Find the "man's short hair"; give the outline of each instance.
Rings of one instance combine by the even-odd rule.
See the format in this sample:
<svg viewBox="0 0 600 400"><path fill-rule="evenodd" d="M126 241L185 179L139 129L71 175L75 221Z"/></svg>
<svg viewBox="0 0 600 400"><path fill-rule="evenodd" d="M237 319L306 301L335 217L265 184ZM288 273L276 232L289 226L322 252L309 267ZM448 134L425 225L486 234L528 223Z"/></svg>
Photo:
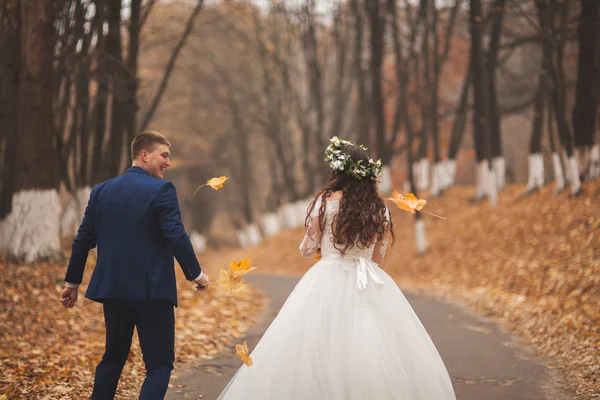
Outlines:
<svg viewBox="0 0 600 400"><path fill-rule="evenodd" d="M155 145L160 144L171 145L169 141L166 137L159 133L154 131L145 131L135 136L131 144L131 152L132 160L136 159L142 150L147 150L145 151L150 152L154 150Z"/></svg>

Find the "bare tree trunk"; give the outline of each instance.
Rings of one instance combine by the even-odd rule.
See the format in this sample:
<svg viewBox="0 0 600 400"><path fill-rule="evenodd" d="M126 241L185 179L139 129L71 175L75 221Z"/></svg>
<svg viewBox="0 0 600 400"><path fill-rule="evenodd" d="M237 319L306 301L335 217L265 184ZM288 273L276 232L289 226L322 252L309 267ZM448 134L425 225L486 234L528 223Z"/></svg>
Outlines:
<svg viewBox="0 0 600 400"><path fill-rule="evenodd" d="M108 55L109 77L109 81L111 85L111 113L109 134L107 147L102 158L101 180L106 180L115 177L119 173L123 150L124 132L125 91L125 74L122 55L120 22L121 22L121 1L108 1L108 29L106 50Z"/></svg>
<svg viewBox="0 0 600 400"><path fill-rule="evenodd" d="M200 12L205 0L198 0L197 4L190 15L186 24L186 26L177 44L174 49L168 62L158 89L151 103L149 108L144 117L141 127L141 131L146 130L153 117L168 84L169 79L174 68L178 56L185 44L187 39L193 28L195 19Z"/></svg>
<svg viewBox="0 0 600 400"><path fill-rule="evenodd" d="M581 11L578 30L579 46L578 73L575 101L572 120L575 145L588 162L584 167L583 174L585 178L590 171L590 166L587 157L594 142L595 127L598 102L597 83L600 79L595 63L599 52L598 31L600 31L600 2L589 0L581 0Z"/></svg>
<svg viewBox="0 0 600 400"><path fill-rule="evenodd" d="M54 15L51 0L26 1L21 0L21 48L17 119L18 140L16 145L15 170L15 194L13 198L13 210L10 217L13 221L9 223L11 231L9 247L9 257L31 263L40 259L56 258L60 252L59 235L60 202L55 188L58 180L57 155L53 145L54 139L52 110L53 90L53 29Z"/></svg>
<svg viewBox="0 0 600 400"><path fill-rule="evenodd" d="M315 5L314 0L306 0L306 4L304 8L305 23L302 41L307 69L309 77L308 82L309 85L308 90L310 102L309 111L312 118L310 120L313 127L313 136L316 149L324 149L326 145L326 139L324 136L324 114L322 80L322 67L320 64L318 54L318 45L315 22ZM322 150L310 152L314 156L313 164L317 173L315 177L321 182L326 180L327 167L322 161Z"/></svg>
<svg viewBox="0 0 600 400"><path fill-rule="evenodd" d="M568 27L567 16L567 5L556 0L552 0L553 9L549 8L545 1L537 0L536 1L540 15L540 26L547 27L547 31L551 32L552 36L546 34L543 46L553 47L552 38L554 37L558 42L555 61L551 50L547 50L546 53L551 55L548 64L553 85L552 96L554 114L562 146L566 151L568 160L567 171L567 178L571 186L571 194L576 195L580 192L581 188L578 166L577 157L574 151L574 142L572 132L566 116L566 89L563 66L564 52L564 46L566 42ZM555 27L553 13L554 9L558 12L559 22L558 29Z"/></svg>
<svg viewBox="0 0 600 400"><path fill-rule="evenodd" d="M106 125L109 89L109 60L106 51L106 36L104 33L104 25L107 18L107 9L102 2L101 4L96 4L96 16L94 22L96 27L97 37L96 54L97 52L97 63L96 72L97 88L93 113L94 133L92 152L91 171L91 185L101 181L100 170L104 140L106 132Z"/></svg>
<svg viewBox="0 0 600 400"><path fill-rule="evenodd" d="M544 118L547 92L546 90L545 73L543 67L543 59L538 80L538 88L536 96L530 143L528 163L529 173L528 181L526 189L526 193L539 189L544 185L544 163L541 146L542 142L542 136L544 125Z"/></svg>
<svg viewBox="0 0 600 400"><path fill-rule="evenodd" d="M555 141L554 126L554 121L555 121L553 113L554 112L553 108L549 103L548 107L547 120L547 125L550 147L552 154L553 169L555 181L555 192L558 193L565 189L566 184L565 182L564 169L561 160L560 153L561 149Z"/></svg>
<svg viewBox="0 0 600 400"><path fill-rule="evenodd" d="M12 207L12 199L14 188L14 171L13 167L15 160L16 131L17 127L15 116L17 111L20 48L19 43L20 17L20 8L18 2L15 7L10 7L4 2L0 7L0 251L5 245L2 233L3 220L10 214Z"/></svg>
<svg viewBox="0 0 600 400"><path fill-rule="evenodd" d="M464 134L467 117L469 94L469 89L471 86L471 61L469 61L469 68L465 74L460 100L455 112L452 128L448 156L448 186L453 185L455 181L457 157Z"/></svg>
<svg viewBox="0 0 600 400"><path fill-rule="evenodd" d="M138 59L140 39L140 32L143 22L141 19L141 6L142 0L131 0L131 12L129 28L128 57L127 55L127 92L126 105L127 109L125 121L126 139L126 145L132 142L135 135L137 134L136 129L136 119L138 108L137 96L138 82Z"/></svg>
<svg viewBox="0 0 600 400"><path fill-rule="evenodd" d="M370 109L368 105L368 98L366 82L366 75L364 70L362 61L363 57L363 40L364 22L362 12L358 2L361 0L350 0L350 6L354 16L355 38L355 42L353 61L354 76L358 87L358 104L355 116L358 121L354 124L358 127L358 142L366 146L370 146Z"/></svg>
<svg viewBox="0 0 600 400"><path fill-rule="evenodd" d="M382 90L382 70L384 54L383 37L385 29L385 17L378 0L366 0L365 6L370 23L370 66L372 113L375 118L375 133L377 153L381 158L386 157L389 150L386 145L385 134L386 125L385 120L384 100Z"/></svg>
<svg viewBox="0 0 600 400"><path fill-rule="evenodd" d="M490 184L491 173L489 169L489 164L491 153L490 148L489 119L489 98L484 55L482 47L482 12L480 0L470 0L470 25L472 49L471 58L471 66L474 96L473 129L477 160L479 164L477 181L477 190L473 200L478 201L487 196L490 200L490 204L494 206L496 200L494 194L495 184Z"/></svg>
<svg viewBox="0 0 600 400"><path fill-rule="evenodd" d="M336 136L340 136L343 124L343 119L345 115L348 94L345 89L345 85L347 74L347 41L344 34L348 29L344 25L343 10L341 4L335 14L333 32L334 40L334 44L336 52L336 76L333 102L334 102L330 137Z"/></svg>
<svg viewBox="0 0 600 400"><path fill-rule="evenodd" d="M492 29L489 48L487 53L486 74L488 89L489 124L491 160L493 168L496 186L497 190L502 190L505 185L505 164L502 150L501 131L501 119L498 104L495 76L498 63L498 54L500 47L500 43L506 4L506 0L495 0L491 13Z"/></svg>

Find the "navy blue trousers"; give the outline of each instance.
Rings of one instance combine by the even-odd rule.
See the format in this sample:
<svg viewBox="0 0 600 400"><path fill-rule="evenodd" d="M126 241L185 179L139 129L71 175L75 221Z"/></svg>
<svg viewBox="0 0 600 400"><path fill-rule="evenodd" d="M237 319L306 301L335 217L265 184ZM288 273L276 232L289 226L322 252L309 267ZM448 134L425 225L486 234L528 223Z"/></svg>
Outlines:
<svg viewBox="0 0 600 400"><path fill-rule="evenodd" d="M134 329L137 328L139 340L146 369L146 377L140 393L139 400L159 400L165 397L174 361L174 305L169 301L165 300L143 301L105 300L103 304L106 329L106 349L101 361L97 366L91 400L113 400L119 380L130 350Z"/></svg>

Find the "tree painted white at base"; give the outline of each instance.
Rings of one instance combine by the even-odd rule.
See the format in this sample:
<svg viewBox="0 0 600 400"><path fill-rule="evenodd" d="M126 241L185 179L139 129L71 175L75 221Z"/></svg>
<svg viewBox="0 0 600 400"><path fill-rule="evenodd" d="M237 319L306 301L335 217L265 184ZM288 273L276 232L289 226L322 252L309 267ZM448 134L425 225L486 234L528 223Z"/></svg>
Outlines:
<svg viewBox="0 0 600 400"><path fill-rule="evenodd" d="M245 230L237 230L236 233L238 240L239 243L242 248L246 248L250 246L249 241L247 234Z"/></svg>
<svg viewBox="0 0 600 400"><path fill-rule="evenodd" d="M246 235L248 240L248 244L252 246L255 245L259 244L262 240L262 236L259 229L258 225L254 223L247 225L246 230Z"/></svg>
<svg viewBox="0 0 600 400"><path fill-rule="evenodd" d="M7 219L4 219L0 220L0 251L3 251L8 249L8 236L9 238L8 229L8 223Z"/></svg>
<svg viewBox="0 0 600 400"><path fill-rule="evenodd" d="M535 153L529 154L528 161L528 165L529 169L528 174L528 182L526 187L526 191L529 191L542 188L544 184L544 162L543 157L541 153Z"/></svg>
<svg viewBox="0 0 600 400"><path fill-rule="evenodd" d="M589 177L592 179L596 178L600 176L600 145L596 144L592 146L590 153L590 160Z"/></svg>
<svg viewBox="0 0 600 400"><path fill-rule="evenodd" d="M71 198L62 215L60 228L61 236L69 238L74 238L76 235L86 209L91 191L91 187L85 187L77 190L75 197Z"/></svg>
<svg viewBox="0 0 600 400"><path fill-rule="evenodd" d="M421 255L425 253L428 249L428 245L425 228L425 224L423 219L415 220L415 229L416 245L418 254Z"/></svg>
<svg viewBox="0 0 600 400"><path fill-rule="evenodd" d="M294 203L295 211L296 209L295 222L293 228L304 226L305 220L307 214L308 208L312 199L304 199L298 201Z"/></svg>
<svg viewBox="0 0 600 400"><path fill-rule="evenodd" d="M190 235L190 240L194 249L195 253L201 253L205 251L206 249L206 236L202 235L195 231L191 231L193 232Z"/></svg>
<svg viewBox="0 0 600 400"><path fill-rule="evenodd" d="M489 164L488 160L482 160L479 164L476 171L476 192L474 196L474 200L481 200L487 197L492 207L496 207L497 203L498 191L497 176L494 170L489 168Z"/></svg>
<svg viewBox="0 0 600 400"><path fill-rule="evenodd" d="M577 157L574 155L568 159L568 165L569 171L568 173L569 177L569 181L571 188L571 194L576 194L580 191L581 187L581 183L579 175L578 162Z"/></svg>
<svg viewBox="0 0 600 400"><path fill-rule="evenodd" d="M488 160L482 160L479 164L476 169L476 191L474 197L477 200L483 199L485 197L487 190L486 180L488 175L489 165Z"/></svg>
<svg viewBox="0 0 600 400"><path fill-rule="evenodd" d="M432 171L431 188L431 196L436 197L440 195L442 188L443 190L443 186L444 177L442 176L444 172L442 163L434 163Z"/></svg>
<svg viewBox="0 0 600 400"><path fill-rule="evenodd" d="M280 207L278 214L279 214L282 228L292 228L296 227L296 211L295 207L293 203L287 203Z"/></svg>
<svg viewBox="0 0 600 400"><path fill-rule="evenodd" d="M51 259L57 257L60 251L59 233L61 208L58 192L52 188L47 190L24 190L13 195L13 204L11 213L6 220L5 233L7 241L7 249L10 256L28 263L41 259Z"/></svg>
<svg viewBox="0 0 600 400"><path fill-rule="evenodd" d="M444 189L448 188L454 185L456 176L457 163L456 159L450 159L447 161L446 172L446 180L444 185Z"/></svg>
<svg viewBox="0 0 600 400"><path fill-rule="evenodd" d="M379 179L379 192L384 195L388 194L392 191L392 187L391 168L389 165L383 165L381 173Z"/></svg>
<svg viewBox="0 0 600 400"><path fill-rule="evenodd" d="M554 177L556 185L555 189L556 193L562 191L565 187L565 178L559 153L555 152L552 155L553 167Z"/></svg>
<svg viewBox="0 0 600 400"><path fill-rule="evenodd" d="M505 160L504 157L496 157L492 159L492 164L495 177L496 185L497 190L503 190L505 186L506 176Z"/></svg>
<svg viewBox="0 0 600 400"><path fill-rule="evenodd" d="M497 176L494 169L486 169L485 174L485 180L486 194L490 204L492 207L496 207L498 198L498 185Z"/></svg>
<svg viewBox="0 0 600 400"><path fill-rule="evenodd" d="M418 174L417 185L417 189L420 191L424 191L428 189L430 184L429 182L430 168L430 163L428 158L422 158L419 162Z"/></svg>
<svg viewBox="0 0 600 400"><path fill-rule="evenodd" d="M268 213L260 216L260 224L265 237L268 237L276 235L281 231L280 226L279 219L276 213Z"/></svg>

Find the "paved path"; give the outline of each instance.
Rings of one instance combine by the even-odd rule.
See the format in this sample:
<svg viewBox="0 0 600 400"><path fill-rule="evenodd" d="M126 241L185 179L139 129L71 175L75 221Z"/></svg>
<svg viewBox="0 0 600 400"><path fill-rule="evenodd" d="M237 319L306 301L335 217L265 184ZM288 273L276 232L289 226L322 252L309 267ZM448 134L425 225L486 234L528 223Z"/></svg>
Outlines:
<svg viewBox="0 0 600 400"><path fill-rule="evenodd" d="M495 326L460 307L420 294L413 294L405 291L406 296L431 336L450 373L458 400L570 400L578 398L564 391L558 377L527 350L518 347L510 336ZM242 362L232 352L201 363L189 369L176 371L166 398L168 400L195 399L215 400ZM270 297L270 303L263 316L262 321L250 330L246 339L250 349L254 347L274 317L297 282L298 278L254 274L247 277L249 281L265 292Z"/></svg>

